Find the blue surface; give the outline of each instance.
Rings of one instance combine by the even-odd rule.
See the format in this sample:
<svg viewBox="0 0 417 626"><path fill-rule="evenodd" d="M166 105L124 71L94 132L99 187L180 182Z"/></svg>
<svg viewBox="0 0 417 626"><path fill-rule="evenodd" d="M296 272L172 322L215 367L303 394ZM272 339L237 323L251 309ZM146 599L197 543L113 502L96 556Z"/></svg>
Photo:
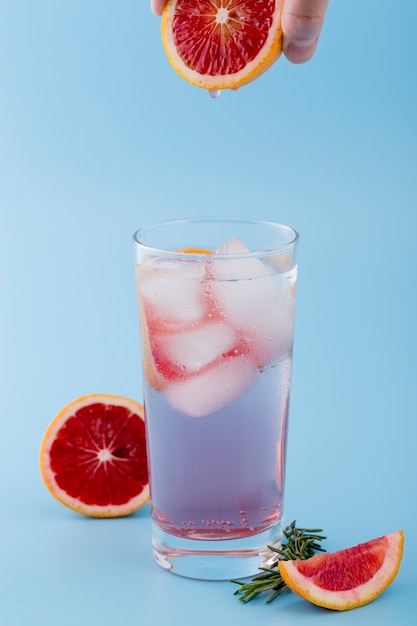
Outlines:
<svg viewBox="0 0 417 626"><path fill-rule="evenodd" d="M159 19L149 13L148 2L95 0L1 0L0 5L0 145L1 405L0 626L66 626L94 624L215 624L314 625L328 623L380 626L415 624L415 592L417 581L416 348L417 191L416 2L404 0L396 10L389 1L332 0L318 52L311 63L293 67L283 58L259 80L235 93L224 93L215 101L178 78L166 62L159 37ZM149 507L122 520L93 520L79 516L57 503L44 488L38 469L38 447L47 425L65 403L88 392L115 393L142 399L139 342L131 235L141 224L166 218L208 214L250 216L287 222L301 232L300 265L285 520L324 528L332 551L402 528L407 542L401 570L393 585L375 602L356 611L339 614L318 609L289 593L268 606L262 600L240 605L230 583L206 583L174 577L156 567L151 558Z"/></svg>

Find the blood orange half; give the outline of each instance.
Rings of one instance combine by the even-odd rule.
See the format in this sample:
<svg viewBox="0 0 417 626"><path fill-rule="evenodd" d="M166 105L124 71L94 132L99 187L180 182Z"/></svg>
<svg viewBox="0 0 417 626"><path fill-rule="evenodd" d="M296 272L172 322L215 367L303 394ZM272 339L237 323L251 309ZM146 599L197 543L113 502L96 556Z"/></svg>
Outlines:
<svg viewBox="0 0 417 626"><path fill-rule="evenodd" d="M336 610L345 610L359 607L370 602L378 596L391 584L398 572L402 558L404 538L401 530L350 548L332 553L318 554L306 560L280 561L278 565L282 578L289 588L305 599L319 606Z"/></svg>
<svg viewBox="0 0 417 626"><path fill-rule="evenodd" d="M213 91L229 88L235 89L257 78L268 69L279 57L282 47L281 14L281 0L168 0L162 13L162 39L167 58L178 74L193 85Z"/></svg>
<svg viewBox="0 0 417 626"><path fill-rule="evenodd" d="M99 394L91 394L77 399L65 406L50 424L41 443L40 466L42 477L51 494L63 504L80 513L95 517L118 517L130 514L149 500L149 493L143 406L133 400L118 396Z"/></svg>

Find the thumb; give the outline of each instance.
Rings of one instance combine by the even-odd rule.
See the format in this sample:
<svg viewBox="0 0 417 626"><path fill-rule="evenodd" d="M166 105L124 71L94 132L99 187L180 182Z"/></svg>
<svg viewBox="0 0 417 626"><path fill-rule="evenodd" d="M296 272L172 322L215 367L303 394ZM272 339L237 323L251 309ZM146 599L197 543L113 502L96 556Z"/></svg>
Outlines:
<svg viewBox="0 0 417 626"><path fill-rule="evenodd" d="M304 63L312 58L315 52L324 22L325 15L329 0L284 0L281 19L283 34L283 51L290 62L297 63Z"/></svg>
<svg viewBox="0 0 417 626"><path fill-rule="evenodd" d="M166 0L151 0L151 11L156 15L157 15L161 16L163 8L166 2Z"/></svg>

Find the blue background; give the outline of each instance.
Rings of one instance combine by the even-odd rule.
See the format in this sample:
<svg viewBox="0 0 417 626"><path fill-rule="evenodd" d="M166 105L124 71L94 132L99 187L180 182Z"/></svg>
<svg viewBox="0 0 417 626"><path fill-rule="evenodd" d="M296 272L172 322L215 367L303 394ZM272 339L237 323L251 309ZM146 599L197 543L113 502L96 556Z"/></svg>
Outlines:
<svg viewBox="0 0 417 626"><path fill-rule="evenodd" d="M416 350L417 104L417 4L412 0L394 4L386 0L332 0L318 50L312 62L296 67L283 58L257 82L214 100L178 77L166 61L160 41L160 19L151 14L147 2L131 0L0 0L0 345L1 349L0 430L0 626L168 623L290 625L328 624L415 625L415 591L417 580ZM267 606L262 599L241 606L230 583L206 583L173 577L155 566L151 557L149 506L121 520L92 520L75 514L55 501L43 486L38 469L38 450L45 429L64 403L89 392L117 393L142 400L141 373L131 234L139 225L168 218L205 214L261 217L289 223L301 234L295 353L287 470L286 521L325 529L328 550L336 550L403 528L407 544L400 573L391 587L376 601L356 611L339 614L318 609L289 593Z"/></svg>

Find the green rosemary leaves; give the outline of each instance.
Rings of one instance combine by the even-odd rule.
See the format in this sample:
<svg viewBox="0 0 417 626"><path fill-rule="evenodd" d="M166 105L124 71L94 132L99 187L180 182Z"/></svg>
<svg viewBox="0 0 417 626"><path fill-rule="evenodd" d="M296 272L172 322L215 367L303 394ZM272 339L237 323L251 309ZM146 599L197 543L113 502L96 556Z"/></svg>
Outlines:
<svg viewBox="0 0 417 626"><path fill-rule="evenodd" d="M323 540L327 538L320 534L322 529L301 529L296 527L296 520L282 531L285 539L280 549L272 546L268 546L269 549L277 554L275 562L269 567L261 567L259 568L263 573L256 576L249 582L244 582L236 580L229 581L240 586L234 593L234 595L240 595L239 600L242 602L248 602L261 593L266 592L272 592L265 602L271 603L287 587L282 579L278 569L278 560L304 560L310 558L317 552L323 552L327 551L319 544Z"/></svg>

